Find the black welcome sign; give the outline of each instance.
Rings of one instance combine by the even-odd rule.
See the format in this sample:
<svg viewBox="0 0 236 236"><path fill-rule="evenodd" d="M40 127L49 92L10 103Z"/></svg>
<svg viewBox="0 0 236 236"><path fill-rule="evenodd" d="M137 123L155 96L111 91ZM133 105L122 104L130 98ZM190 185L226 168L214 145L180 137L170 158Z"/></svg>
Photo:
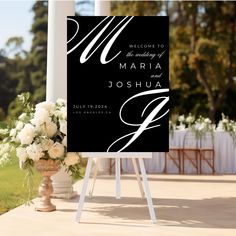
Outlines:
<svg viewBox="0 0 236 236"><path fill-rule="evenodd" d="M85 16L81 17L67 17L68 31L67 58L68 75L68 151L91 152L151 152L168 151L168 121L169 81L168 77L169 43L169 26L168 17L134 17L130 16L124 17L118 16L114 17L110 16Z"/></svg>

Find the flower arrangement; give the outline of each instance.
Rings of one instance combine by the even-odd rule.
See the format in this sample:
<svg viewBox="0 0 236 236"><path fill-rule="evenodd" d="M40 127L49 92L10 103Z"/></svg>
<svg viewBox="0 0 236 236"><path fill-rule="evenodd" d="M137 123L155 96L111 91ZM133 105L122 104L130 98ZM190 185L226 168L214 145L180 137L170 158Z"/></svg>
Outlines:
<svg viewBox="0 0 236 236"><path fill-rule="evenodd" d="M232 138L233 138L234 142L236 141L236 122L230 119L222 113L221 115L222 117L218 124L217 129L219 131L224 131L229 133Z"/></svg>
<svg viewBox="0 0 236 236"><path fill-rule="evenodd" d="M67 153L67 109L66 100L58 99L55 103L46 101L39 103L35 106L29 102L30 95L27 92L18 96L18 100L23 108L23 113L19 116L17 120L0 132L5 136L1 145L5 145L5 160L10 149L14 149L16 155L19 159L20 167L27 170L28 173L32 173L32 169L35 163L41 159L47 160L51 159L59 163L65 167L66 171L70 173L74 177L80 177L80 155L77 153Z"/></svg>
<svg viewBox="0 0 236 236"><path fill-rule="evenodd" d="M212 133L215 129L218 131L224 131L229 133L235 144L236 142L236 121L230 119L222 113L222 117L217 126L217 128L215 124L212 124L212 122L209 118L201 116L198 116L196 119L195 116L190 113L189 114L189 115L185 117L185 115L175 115L171 117L175 119L172 119L169 123L169 131L172 136L175 129L179 130L187 128L195 132L197 138L200 138L203 134L207 132L211 132Z"/></svg>
<svg viewBox="0 0 236 236"><path fill-rule="evenodd" d="M195 133L198 138L206 132L211 132L214 130L214 126L209 118L207 118L200 116L196 118L195 117L195 116L190 113L185 118L185 115L178 115L176 119L176 122L171 121L172 128L170 131L172 134L174 129L180 130L187 129L191 130ZM179 125L176 125L177 124Z"/></svg>
<svg viewBox="0 0 236 236"><path fill-rule="evenodd" d="M189 114L186 118L186 122L188 127L190 127L194 124L195 120L195 116L193 116L190 112Z"/></svg>

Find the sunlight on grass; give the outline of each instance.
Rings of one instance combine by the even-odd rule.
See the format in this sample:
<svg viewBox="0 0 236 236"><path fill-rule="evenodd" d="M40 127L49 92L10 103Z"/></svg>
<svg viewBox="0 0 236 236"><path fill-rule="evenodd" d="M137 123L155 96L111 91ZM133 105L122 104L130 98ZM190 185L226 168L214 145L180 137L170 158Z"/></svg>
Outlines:
<svg viewBox="0 0 236 236"><path fill-rule="evenodd" d="M0 214L4 214L3 213L20 205L25 203L27 199L27 188L23 186L24 184L25 172L19 168L19 166L17 158L13 158L12 161L5 166L4 167L0 167ZM33 178L34 182L33 193L33 197L37 196L38 187L41 179L41 177L39 173L35 172Z"/></svg>
<svg viewBox="0 0 236 236"><path fill-rule="evenodd" d="M12 158L12 161L3 167L0 167L0 215L18 206L26 203L28 194L27 189L25 186L24 188L25 171L20 169L19 166L18 159L16 158ZM41 174L36 171L34 171L33 182L34 180L33 191L33 198L37 196L38 191L38 187L41 180ZM86 161L85 158L81 164L81 176L83 176L85 171L85 168L87 160ZM72 181L75 182L79 179Z"/></svg>

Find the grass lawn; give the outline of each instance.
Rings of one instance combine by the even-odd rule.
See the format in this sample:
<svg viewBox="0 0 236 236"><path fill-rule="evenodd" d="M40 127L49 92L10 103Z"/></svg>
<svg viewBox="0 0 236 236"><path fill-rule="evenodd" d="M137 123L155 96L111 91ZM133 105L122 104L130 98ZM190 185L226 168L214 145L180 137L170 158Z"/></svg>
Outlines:
<svg viewBox="0 0 236 236"><path fill-rule="evenodd" d="M20 205L24 204L27 200L27 188L23 186L24 184L25 175L25 171L19 168L18 159L13 157L12 161L3 167L0 167L0 215ZM41 175L36 171L34 171L33 182L34 180L33 191L33 198L37 196L38 192L38 187L41 180ZM83 176L85 171L86 161L88 160L83 159L83 161L81 164L81 175ZM74 180L74 182L76 181L78 180Z"/></svg>
<svg viewBox="0 0 236 236"><path fill-rule="evenodd" d="M12 161L3 167L0 167L0 215L7 211L25 203L27 199L27 188L23 186L24 182L25 174L25 172L19 168L19 166L17 158L13 158ZM39 173L35 172L34 177L34 186L33 193L36 198L37 195L38 188L41 178L41 177Z"/></svg>

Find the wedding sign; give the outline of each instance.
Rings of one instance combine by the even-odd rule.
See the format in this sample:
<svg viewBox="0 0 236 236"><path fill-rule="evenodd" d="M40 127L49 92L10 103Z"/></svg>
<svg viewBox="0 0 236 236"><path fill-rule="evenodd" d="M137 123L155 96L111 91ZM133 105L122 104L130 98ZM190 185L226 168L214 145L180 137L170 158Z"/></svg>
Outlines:
<svg viewBox="0 0 236 236"><path fill-rule="evenodd" d="M157 152L168 151L169 144L168 140L169 134L168 130L169 122L168 112L169 90L169 67L168 63L169 57L169 26L168 17L162 17L104 16L84 16L80 17L67 17L68 34L67 50L68 104L68 151L85 152Z"/></svg>

